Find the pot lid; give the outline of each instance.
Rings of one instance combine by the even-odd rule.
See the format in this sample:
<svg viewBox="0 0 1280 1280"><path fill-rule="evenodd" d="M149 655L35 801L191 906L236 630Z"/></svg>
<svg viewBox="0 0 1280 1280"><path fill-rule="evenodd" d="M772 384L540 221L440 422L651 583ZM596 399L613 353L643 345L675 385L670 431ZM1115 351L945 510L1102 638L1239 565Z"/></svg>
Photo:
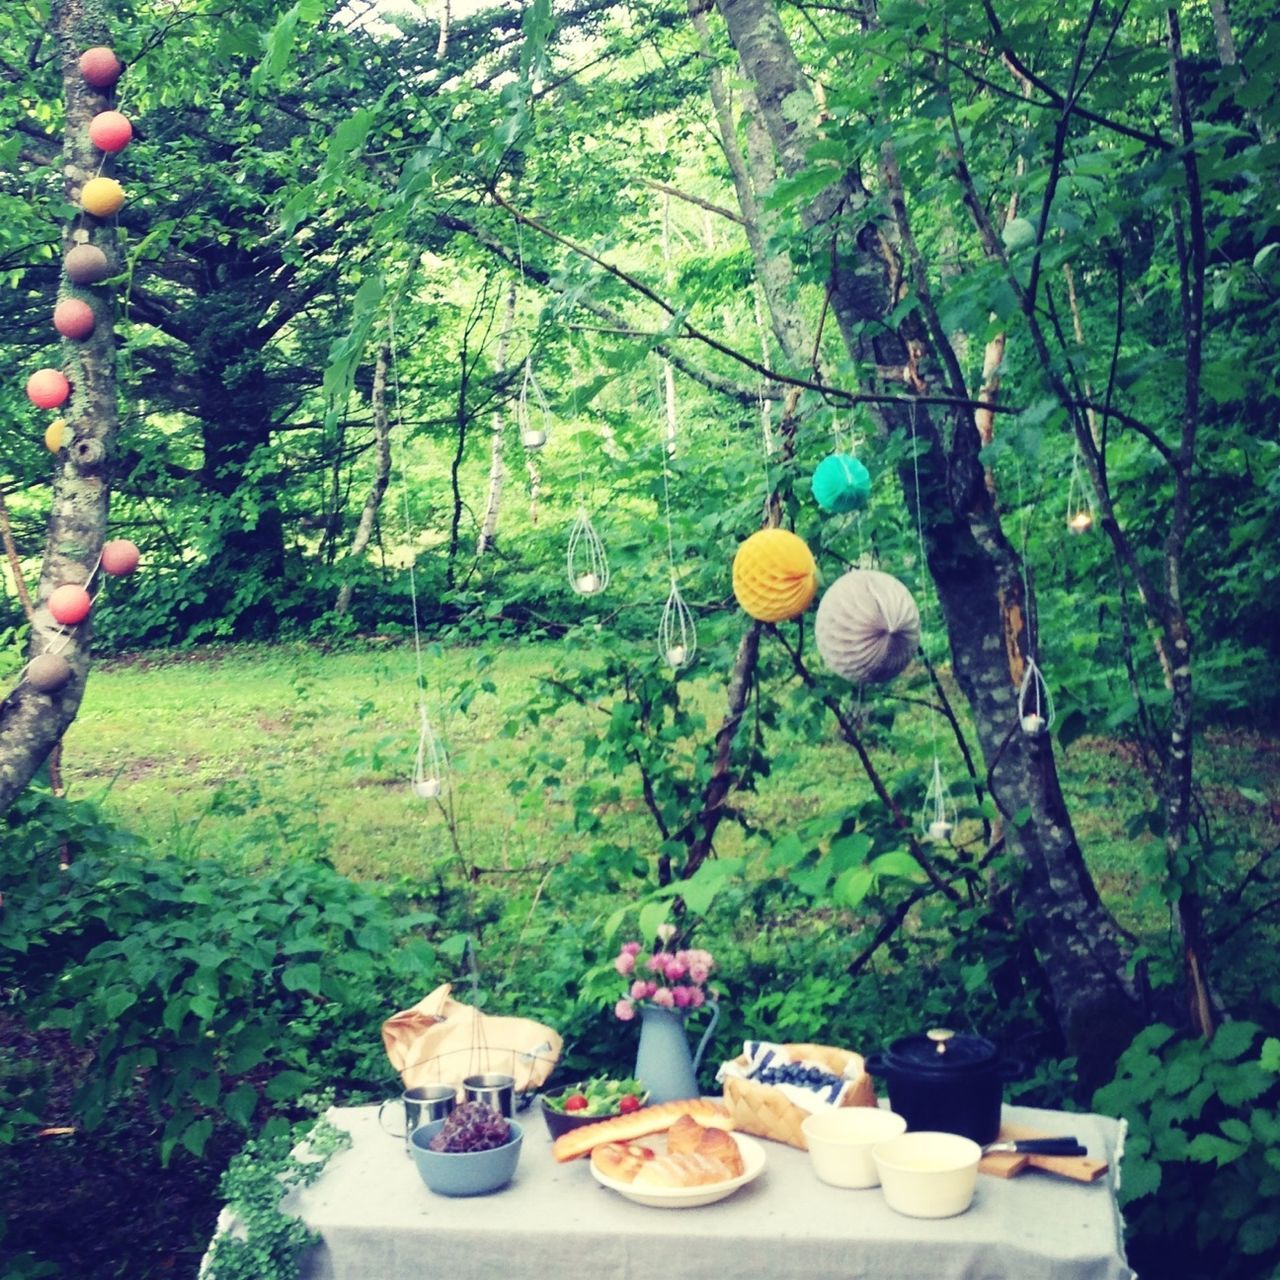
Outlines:
<svg viewBox="0 0 1280 1280"><path fill-rule="evenodd" d="M892 1042L885 1056L887 1065L896 1069L945 1073L959 1073L984 1070L994 1066L999 1056L995 1045L982 1037L956 1033L946 1029L938 1028L900 1038Z"/></svg>

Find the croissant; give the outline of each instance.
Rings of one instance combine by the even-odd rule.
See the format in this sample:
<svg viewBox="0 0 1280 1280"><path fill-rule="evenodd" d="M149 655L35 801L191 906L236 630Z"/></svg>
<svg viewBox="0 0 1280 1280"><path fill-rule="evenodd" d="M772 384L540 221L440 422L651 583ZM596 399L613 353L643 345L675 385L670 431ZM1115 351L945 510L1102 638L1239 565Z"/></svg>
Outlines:
<svg viewBox="0 0 1280 1280"><path fill-rule="evenodd" d="M737 1143L728 1132L717 1129L702 1129L694 1154L712 1158L722 1165L728 1176L735 1177L742 1175L745 1168L741 1151Z"/></svg>
<svg viewBox="0 0 1280 1280"><path fill-rule="evenodd" d="M643 1163L636 1174L633 1184L636 1188L683 1188L709 1185L725 1181L731 1176L720 1160L694 1152L662 1156Z"/></svg>

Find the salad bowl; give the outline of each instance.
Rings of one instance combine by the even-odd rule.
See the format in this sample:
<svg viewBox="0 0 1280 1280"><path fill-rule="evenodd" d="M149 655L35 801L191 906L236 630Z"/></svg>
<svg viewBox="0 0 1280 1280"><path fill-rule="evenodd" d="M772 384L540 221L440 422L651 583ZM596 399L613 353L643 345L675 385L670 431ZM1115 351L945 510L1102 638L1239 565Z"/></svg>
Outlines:
<svg viewBox="0 0 1280 1280"><path fill-rule="evenodd" d="M637 1080L615 1080L599 1077L594 1079L569 1085L541 1095L541 1107L548 1131L552 1140L571 1130L639 1109L647 1103L649 1094Z"/></svg>

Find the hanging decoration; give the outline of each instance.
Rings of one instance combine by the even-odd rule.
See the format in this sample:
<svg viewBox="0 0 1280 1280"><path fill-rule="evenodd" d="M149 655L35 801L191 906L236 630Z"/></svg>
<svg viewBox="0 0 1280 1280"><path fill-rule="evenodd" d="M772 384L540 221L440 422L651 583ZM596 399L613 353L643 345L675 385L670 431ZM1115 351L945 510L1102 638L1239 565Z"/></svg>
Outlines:
<svg viewBox="0 0 1280 1280"><path fill-rule="evenodd" d="M865 508L869 500L871 489L871 477L863 463L850 453L834 452L823 459L813 474L811 488L814 497L822 511L828 514L844 514L859 511Z"/></svg>
<svg viewBox="0 0 1280 1280"><path fill-rule="evenodd" d="M140 554L139 548L129 539L116 539L104 543L100 558L100 565L104 572L113 576L127 576L133 573L139 564Z"/></svg>
<svg viewBox="0 0 1280 1280"><path fill-rule="evenodd" d="M580 507L569 535L566 563L569 582L575 593L588 596L603 592L609 584L609 570L606 552L601 541L592 524L585 507Z"/></svg>
<svg viewBox="0 0 1280 1280"><path fill-rule="evenodd" d="M52 693L63 687L71 679L72 673L69 663L59 653L47 652L36 656L28 663L25 674L28 683L39 692Z"/></svg>
<svg viewBox="0 0 1280 1280"><path fill-rule="evenodd" d="M747 614L760 621L775 622L797 617L809 607L818 588L818 570L813 555L804 541L792 532L779 528L764 528L751 535L739 547L733 563L733 590L738 603Z"/></svg>
<svg viewBox="0 0 1280 1280"><path fill-rule="evenodd" d="M1051 728L1055 719L1053 700L1046 681L1034 658L1028 658L1019 690L1018 701L1018 718L1023 732L1029 736L1038 736Z"/></svg>
<svg viewBox="0 0 1280 1280"><path fill-rule="evenodd" d="M59 417L52 420L46 429L44 436L45 447L52 453L58 453L63 446L67 424L65 418Z"/></svg>
<svg viewBox="0 0 1280 1280"><path fill-rule="evenodd" d="M105 46L95 46L84 51L80 56L78 64L82 78L92 87L102 90L108 90L113 87L123 72L123 65L113 50Z"/></svg>
<svg viewBox="0 0 1280 1280"><path fill-rule="evenodd" d="M74 626L83 622L88 616L92 607L92 600L86 588L76 584L64 584L54 589L48 598L47 606L55 621L64 626Z"/></svg>
<svg viewBox="0 0 1280 1280"><path fill-rule="evenodd" d="M92 307L82 299L68 296L57 303L53 315L54 328L61 336L74 341L83 341L92 335L96 325L96 317Z"/></svg>
<svg viewBox="0 0 1280 1280"><path fill-rule="evenodd" d="M102 219L111 217L121 209L125 202L125 192L120 183L113 178L99 176L90 179L85 183L81 193L81 204L85 212Z"/></svg>
<svg viewBox="0 0 1280 1280"><path fill-rule="evenodd" d="M669 363L663 362L664 395L660 394L664 405L666 430L661 454L663 489L663 509L667 543L670 590L662 611L658 631L658 650L660 658L675 672L692 663L696 652L697 641L695 620L682 595L678 582L671 514L669 458L674 454L677 422L674 381Z"/></svg>
<svg viewBox="0 0 1280 1280"><path fill-rule="evenodd" d="M935 751L931 779L926 790L922 815L922 828L925 835L932 840L940 842L948 840L955 826L956 810L943 779L940 761Z"/></svg>
<svg viewBox="0 0 1280 1280"><path fill-rule="evenodd" d="M551 413L544 395L532 369L531 357L526 359L521 386L516 405L516 418L522 445L532 451L541 450L547 444L551 422Z"/></svg>
<svg viewBox="0 0 1280 1280"><path fill-rule="evenodd" d="M58 370L50 368L43 368L31 374L26 383L26 393L30 401L37 407L43 409L51 409L58 408L66 402L70 394L71 386L65 375Z"/></svg>
<svg viewBox="0 0 1280 1280"><path fill-rule="evenodd" d="M89 137L95 147L107 154L117 154L127 146L133 137L133 128L129 119L117 110L107 110L95 115L89 125Z"/></svg>
<svg viewBox="0 0 1280 1280"><path fill-rule="evenodd" d="M1078 441L1074 450L1068 490L1066 524L1070 532L1077 535L1085 533L1092 528L1094 521L1092 498L1088 485L1080 475L1080 454Z"/></svg>
<svg viewBox="0 0 1280 1280"><path fill-rule="evenodd" d="M412 786L415 796L424 799L438 798L442 794L447 765L445 750L431 726L425 705L419 704L420 720L419 738L412 780Z"/></svg>
<svg viewBox="0 0 1280 1280"><path fill-rule="evenodd" d="M853 569L845 573L825 593L819 605L815 625L815 642L826 664L837 673L856 683L882 683L893 679L906 667L919 646L921 631L919 611L909 590L897 579L881 571Z"/></svg>
<svg viewBox="0 0 1280 1280"><path fill-rule="evenodd" d="M66 255L64 261L64 269L68 278L72 283L80 285L90 285L99 283L107 278L110 273L109 263L105 251L94 245L86 243L74 246Z"/></svg>

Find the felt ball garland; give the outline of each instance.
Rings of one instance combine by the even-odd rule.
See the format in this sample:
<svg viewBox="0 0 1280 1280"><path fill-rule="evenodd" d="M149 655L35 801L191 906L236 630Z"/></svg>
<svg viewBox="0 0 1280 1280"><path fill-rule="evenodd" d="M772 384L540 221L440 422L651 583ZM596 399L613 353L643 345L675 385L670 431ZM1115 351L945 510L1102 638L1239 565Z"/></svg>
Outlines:
<svg viewBox="0 0 1280 1280"><path fill-rule="evenodd" d="M79 244L70 250L64 260L64 271L71 282L80 285L90 285L98 283L107 278L110 273L109 261L104 251L93 244Z"/></svg>
<svg viewBox="0 0 1280 1280"><path fill-rule="evenodd" d="M67 424L65 418L59 417L52 420L46 429L44 436L45 447L52 453L58 453L63 446Z"/></svg>
<svg viewBox="0 0 1280 1280"><path fill-rule="evenodd" d="M92 335L97 321L92 307L81 299L73 297L63 298L56 306L53 315L53 323L56 330L60 335L74 341L83 341Z"/></svg>
<svg viewBox="0 0 1280 1280"><path fill-rule="evenodd" d="M54 619L60 624L66 626L78 625L88 617L92 607L92 600L85 588L75 584L65 584L55 588L48 600L48 608Z"/></svg>
<svg viewBox="0 0 1280 1280"><path fill-rule="evenodd" d="M918 608L908 589L898 579L879 571L852 569L830 586L819 605L815 625L815 640L821 656L832 670L851 681L876 683L890 681L904 669L917 650L920 639L920 618Z"/></svg>
<svg viewBox="0 0 1280 1280"><path fill-rule="evenodd" d="M58 370L50 368L44 368L32 373L26 384L26 395L36 407L44 409L55 409L65 403L70 394L70 384L65 375Z"/></svg>
<svg viewBox="0 0 1280 1280"><path fill-rule="evenodd" d="M820 508L828 514L843 514L861 510L867 505L871 490L871 477L865 465L853 455L838 452L828 455L819 465L812 476L811 491Z"/></svg>
<svg viewBox="0 0 1280 1280"><path fill-rule="evenodd" d="M59 654L47 652L32 659L26 669L26 679L36 690L46 693L52 693L63 687L71 678L72 673L69 663Z"/></svg>
<svg viewBox="0 0 1280 1280"><path fill-rule="evenodd" d="M125 193L120 183L112 178L99 176L91 179L84 184L81 195L81 204L85 212L99 218L109 218L119 211L125 202Z"/></svg>
<svg viewBox="0 0 1280 1280"><path fill-rule="evenodd" d="M102 90L108 90L113 87L123 72L123 65L113 50L105 46L95 46L84 51L79 58L78 66L82 77L89 86Z"/></svg>
<svg viewBox="0 0 1280 1280"><path fill-rule="evenodd" d="M806 610L816 594L818 582L817 565L807 545L795 534L781 528L767 528L755 532L741 544L733 562L733 591L744 612L760 621L775 622L797 617Z"/></svg>
<svg viewBox="0 0 1280 1280"><path fill-rule="evenodd" d="M92 143L100 150L108 154L115 154L123 150L132 139L133 133L132 125L128 118L117 110L109 110L97 114L91 121L89 127L89 136Z"/></svg>
<svg viewBox="0 0 1280 1280"><path fill-rule="evenodd" d="M139 548L129 539L115 539L104 544L100 559L101 566L105 573L115 576L126 576L134 572L138 565L140 558Z"/></svg>

